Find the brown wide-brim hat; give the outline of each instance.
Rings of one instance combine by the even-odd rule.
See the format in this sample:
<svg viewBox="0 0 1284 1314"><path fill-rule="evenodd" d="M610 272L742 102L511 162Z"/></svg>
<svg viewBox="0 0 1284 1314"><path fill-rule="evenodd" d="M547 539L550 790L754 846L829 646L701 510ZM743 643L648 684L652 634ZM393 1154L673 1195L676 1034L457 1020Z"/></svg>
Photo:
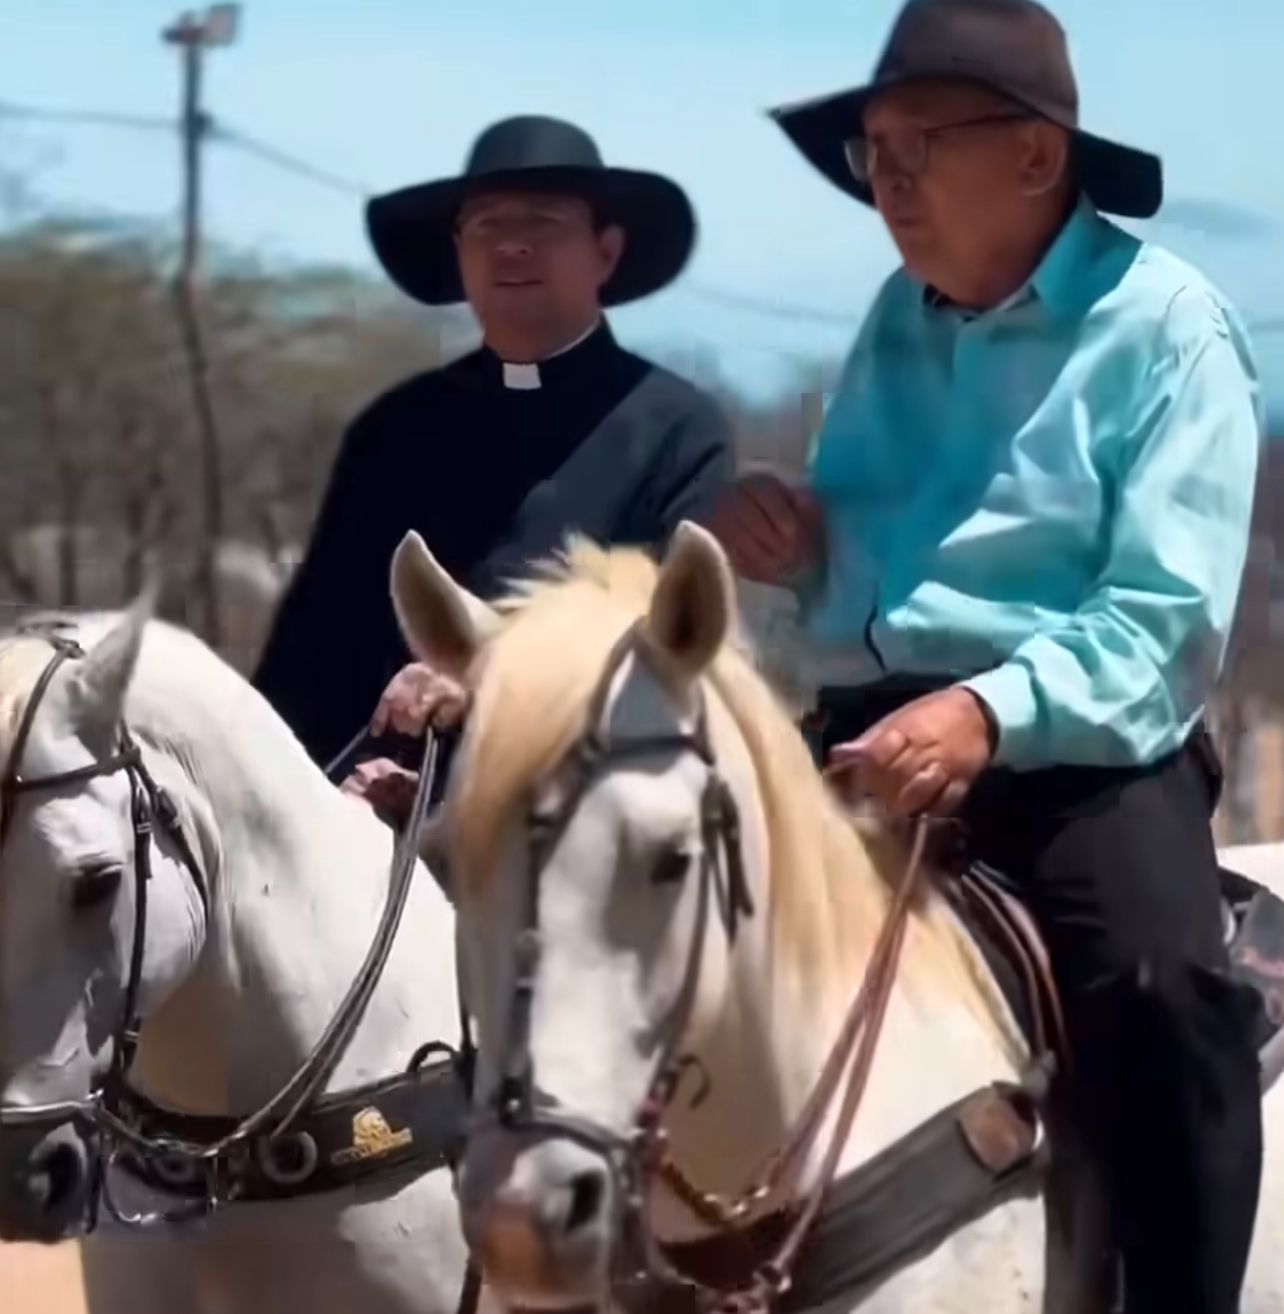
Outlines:
<svg viewBox="0 0 1284 1314"><path fill-rule="evenodd" d="M696 223L693 208L681 187L655 173L606 166L591 136L571 123L542 116L517 116L493 125L476 140L462 175L421 184L374 198L367 204L367 228L376 255L392 281L413 299L437 307L465 300L454 240L458 208L468 196L499 191L530 191L579 197L591 205L599 222L618 224L626 234L621 260L600 293L603 306L623 304L658 291L679 276L695 247Z"/></svg>
<svg viewBox="0 0 1284 1314"><path fill-rule="evenodd" d="M963 80L983 85L1039 116L1071 132L1072 158L1077 184L1099 210L1127 217L1146 219L1158 212L1163 198L1162 163L1156 155L1085 132L1079 125L1079 97L1064 30L1056 18L1035 0L908 0L901 10L869 84L772 110L771 115L802 153L835 186L868 205L875 203L869 185L852 174L847 161L847 143L861 134L864 111L872 98L888 88L924 80Z"/></svg>

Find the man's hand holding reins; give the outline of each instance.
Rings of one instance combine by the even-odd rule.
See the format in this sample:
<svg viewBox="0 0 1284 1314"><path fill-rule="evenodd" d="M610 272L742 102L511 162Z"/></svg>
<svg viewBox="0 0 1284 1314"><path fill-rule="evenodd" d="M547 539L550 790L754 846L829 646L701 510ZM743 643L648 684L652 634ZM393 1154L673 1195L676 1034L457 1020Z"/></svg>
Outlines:
<svg viewBox="0 0 1284 1314"><path fill-rule="evenodd" d="M404 666L388 684L372 716L370 728L372 735L379 736L390 730L419 738L431 727L440 730L454 729L461 723L467 704L467 692L459 683L421 661Z"/></svg>
<svg viewBox="0 0 1284 1314"><path fill-rule="evenodd" d="M340 785L341 792L364 801L377 811L392 819L398 826L403 825L411 812L418 783L418 774L387 758L377 758L360 763Z"/></svg>
<svg viewBox="0 0 1284 1314"><path fill-rule="evenodd" d="M751 473L739 479L727 489L708 517L707 527L721 543L736 573L746 580L771 585L783 585L794 575L814 565L821 558L823 539L823 515L818 502L808 489L786 483L769 473Z"/></svg>
<svg viewBox="0 0 1284 1314"><path fill-rule="evenodd" d="M958 808L977 777L991 763L997 743L997 731L990 711L980 698L965 687L957 686L921 697L884 718L856 740L833 748L826 773L843 778L845 792L874 797L890 816L949 815Z"/></svg>
<svg viewBox="0 0 1284 1314"><path fill-rule="evenodd" d="M423 663L412 663L402 668L388 684L371 719L370 732L375 738L390 731L416 737L424 735L430 727L436 730L453 730L462 722L468 703L468 693L460 684ZM399 825L404 824L412 809L418 782L418 774L387 758L375 758L359 764L341 785L342 792L365 801Z"/></svg>

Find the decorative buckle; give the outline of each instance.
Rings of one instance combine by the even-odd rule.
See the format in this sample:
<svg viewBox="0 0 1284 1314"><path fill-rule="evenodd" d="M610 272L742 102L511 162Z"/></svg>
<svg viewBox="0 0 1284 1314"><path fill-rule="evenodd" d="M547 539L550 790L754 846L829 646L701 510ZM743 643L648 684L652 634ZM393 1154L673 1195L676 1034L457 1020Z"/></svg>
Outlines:
<svg viewBox="0 0 1284 1314"><path fill-rule="evenodd" d="M284 1188L298 1186L312 1176L319 1159L318 1147L313 1137L305 1131L296 1131L273 1137L262 1137L255 1141L253 1150L255 1162L265 1177L276 1186Z"/></svg>

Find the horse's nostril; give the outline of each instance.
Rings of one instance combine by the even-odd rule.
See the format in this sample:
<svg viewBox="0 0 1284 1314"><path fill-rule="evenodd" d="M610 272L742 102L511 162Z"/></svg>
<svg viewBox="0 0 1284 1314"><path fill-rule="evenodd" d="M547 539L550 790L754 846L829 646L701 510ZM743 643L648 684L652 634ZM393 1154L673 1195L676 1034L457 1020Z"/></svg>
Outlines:
<svg viewBox="0 0 1284 1314"><path fill-rule="evenodd" d="M38 1212L44 1212L50 1205L53 1195L53 1186L51 1173L45 1167L35 1167L22 1178L21 1188L29 1205Z"/></svg>
<svg viewBox="0 0 1284 1314"><path fill-rule="evenodd" d="M34 1156L30 1169L26 1175L25 1188L30 1203L42 1212L55 1209L64 1202L78 1189L81 1179L82 1160L73 1145L59 1144L50 1147Z"/></svg>
<svg viewBox="0 0 1284 1314"><path fill-rule="evenodd" d="M594 1168L578 1172L569 1183L571 1201L565 1224L567 1233L573 1233L596 1221L601 1211L605 1195L606 1175L602 1169Z"/></svg>

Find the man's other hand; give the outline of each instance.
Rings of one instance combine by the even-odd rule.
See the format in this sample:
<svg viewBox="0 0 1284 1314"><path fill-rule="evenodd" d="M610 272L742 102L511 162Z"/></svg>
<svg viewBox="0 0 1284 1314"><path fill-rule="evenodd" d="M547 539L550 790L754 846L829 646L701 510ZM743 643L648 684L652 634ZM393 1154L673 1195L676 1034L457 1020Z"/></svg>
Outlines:
<svg viewBox="0 0 1284 1314"><path fill-rule="evenodd" d="M771 474L755 473L740 478L725 492L708 519L708 527L722 545L738 575L753 582L780 586L791 576L815 564L821 556L823 536L823 516L820 505L808 489L788 484Z"/></svg>
<svg viewBox="0 0 1284 1314"><path fill-rule="evenodd" d="M378 812L386 816L398 827L404 826L412 811L418 783L418 774L386 758L377 758L360 763L340 786L341 793L362 799Z"/></svg>
<svg viewBox="0 0 1284 1314"><path fill-rule="evenodd" d="M403 667L388 684L371 719L370 730L376 738L389 730L420 738L430 726L439 730L455 729L462 721L467 703L467 694L461 685L424 663L416 662Z"/></svg>

